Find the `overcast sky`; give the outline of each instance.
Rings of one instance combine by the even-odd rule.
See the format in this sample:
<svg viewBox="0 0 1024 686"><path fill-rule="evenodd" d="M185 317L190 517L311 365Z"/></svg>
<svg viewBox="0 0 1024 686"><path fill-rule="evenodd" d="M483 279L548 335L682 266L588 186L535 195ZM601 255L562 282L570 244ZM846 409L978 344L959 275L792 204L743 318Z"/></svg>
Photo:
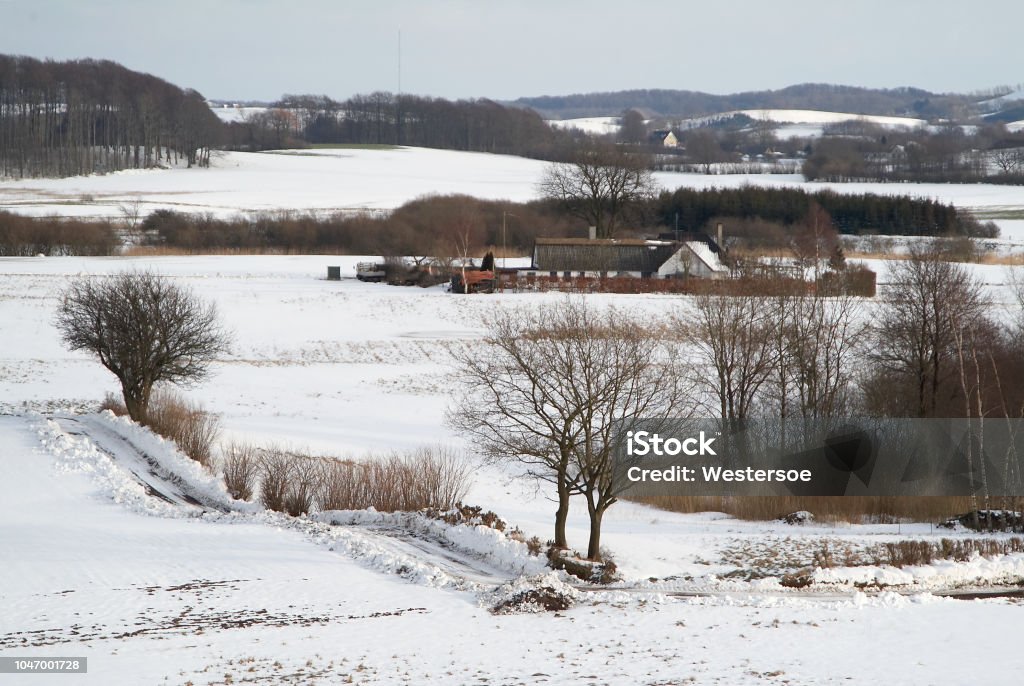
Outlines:
<svg viewBox="0 0 1024 686"><path fill-rule="evenodd" d="M0 52L61 59L88 57L110 59L197 90L209 98L272 100L285 93L320 93L340 98L381 89L450 98L488 97L497 99L643 88L685 89L721 93L778 88L807 81L876 87L916 86L934 91L971 91L1024 82L1024 3L1019 0L707 0L700 2L657 0L423 0L39 0L0 0ZM401 80L399 85L399 34L401 38Z"/></svg>

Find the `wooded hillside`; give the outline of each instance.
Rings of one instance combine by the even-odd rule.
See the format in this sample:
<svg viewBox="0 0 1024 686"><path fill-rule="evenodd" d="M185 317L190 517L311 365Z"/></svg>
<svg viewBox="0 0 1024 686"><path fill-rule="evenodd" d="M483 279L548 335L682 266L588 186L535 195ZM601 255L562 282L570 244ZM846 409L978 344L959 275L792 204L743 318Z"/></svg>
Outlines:
<svg viewBox="0 0 1024 686"><path fill-rule="evenodd" d="M0 54L0 177L68 176L183 162L189 166L208 164L210 148L220 141L222 126L198 92L180 88L154 76L132 71L111 61L83 60L60 62Z"/></svg>

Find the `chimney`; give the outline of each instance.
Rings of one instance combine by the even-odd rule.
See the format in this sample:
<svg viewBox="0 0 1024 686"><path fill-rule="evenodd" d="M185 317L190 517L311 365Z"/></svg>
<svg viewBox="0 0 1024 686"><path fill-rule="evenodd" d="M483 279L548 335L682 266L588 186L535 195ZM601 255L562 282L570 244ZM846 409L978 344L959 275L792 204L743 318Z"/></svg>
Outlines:
<svg viewBox="0 0 1024 686"><path fill-rule="evenodd" d="M723 241L723 226L721 222L717 223L717 243L719 247L719 250L724 252Z"/></svg>
<svg viewBox="0 0 1024 686"><path fill-rule="evenodd" d="M589 229L589 239L592 240L596 240L597 236L597 227L595 226L590 226Z"/></svg>

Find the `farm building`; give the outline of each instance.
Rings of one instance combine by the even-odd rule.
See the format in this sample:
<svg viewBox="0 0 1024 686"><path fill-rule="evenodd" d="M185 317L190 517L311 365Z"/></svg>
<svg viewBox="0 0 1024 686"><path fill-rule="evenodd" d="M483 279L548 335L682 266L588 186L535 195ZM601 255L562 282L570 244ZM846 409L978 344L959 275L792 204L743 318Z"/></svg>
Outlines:
<svg viewBox="0 0 1024 686"><path fill-rule="evenodd" d="M720 261L717 253L706 242L636 239L537 238L534 248L532 271L538 275L564 278L587 277L680 278L684 277L717 278L728 275L728 268Z"/></svg>
<svg viewBox="0 0 1024 686"><path fill-rule="evenodd" d="M649 143L667 148L676 148L680 145L678 139L672 131L668 130L656 130L651 133L649 137Z"/></svg>

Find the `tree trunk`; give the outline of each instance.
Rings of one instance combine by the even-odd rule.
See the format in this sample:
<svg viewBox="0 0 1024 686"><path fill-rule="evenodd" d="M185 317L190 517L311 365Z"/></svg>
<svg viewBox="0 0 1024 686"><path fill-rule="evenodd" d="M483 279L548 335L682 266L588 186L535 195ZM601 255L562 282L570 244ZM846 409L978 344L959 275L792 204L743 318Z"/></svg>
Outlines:
<svg viewBox="0 0 1024 686"><path fill-rule="evenodd" d="M601 507L595 507L588 502L588 508L590 516L590 532L589 537L587 559L594 561L601 561L600 545L602 520L605 508Z"/></svg>
<svg viewBox="0 0 1024 686"><path fill-rule="evenodd" d="M145 424L145 411L142 404L138 398L126 390L123 390L123 397L128 414L131 419L141 424Z"/></svg>
<svg viewBox="0 0 1024 686"><path fill-rule="evenodd" d="M122 387L122 393L127 411L130 418L134 421L140 424L146 425L148 420L148 405L151 393L151 388L147 388L136 393Z"/></svg>
<svg viewBox="0 0 1024 686"><path fill-rule="evenodd" d="M558 506L556 511L555 520L554 548L559 549L568 549L566 530L566 526L569 512L570 495L569 490L564 483L564 478L560 478L558 486Z"/></svg>

